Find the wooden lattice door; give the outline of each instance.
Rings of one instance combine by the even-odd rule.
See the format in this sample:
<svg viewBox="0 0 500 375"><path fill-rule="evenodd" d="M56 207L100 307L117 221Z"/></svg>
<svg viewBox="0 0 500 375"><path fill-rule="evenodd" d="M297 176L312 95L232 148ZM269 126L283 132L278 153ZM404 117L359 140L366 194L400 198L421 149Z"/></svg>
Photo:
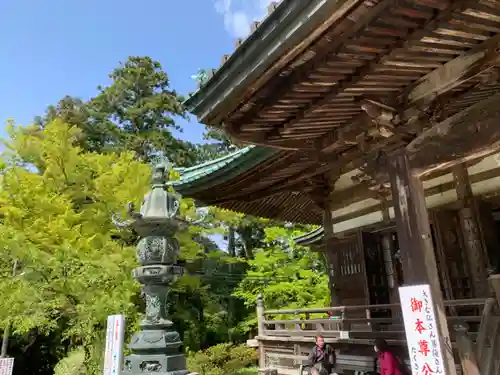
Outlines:
<svg viewBox="0 0 500 375"><path fill-rule="evenodd" d="M335 243L335 250L338 263L338 274L336 278L338 294L341 304L345 306L352 305L362 305L366 304L367 298L366 283L364 269L364 258L360 240L357 236Z"/></svg>
<svg viewBox="0 0 500 375"><path fill-rule="evenodd" d="M364 250L367 288L368 290L368 303L372 305L377 304L388 304L389 300L388 285L382 248L381 249L380 237L375 234L363 232L362 235L362 241Z"/></svg>
<svg viewBox="0 0 500 375"><path fill-rule="evenodd" d="M377 234L363 232L361 235L361 240L364 251L365 270L366 280L365 278L367 293L367 304L372 305L377 305L390 304L390 295L386 272L382 246L381 245L381 237ZM385 316L391 313L389 309L372 310L372 316Z"/></svg>

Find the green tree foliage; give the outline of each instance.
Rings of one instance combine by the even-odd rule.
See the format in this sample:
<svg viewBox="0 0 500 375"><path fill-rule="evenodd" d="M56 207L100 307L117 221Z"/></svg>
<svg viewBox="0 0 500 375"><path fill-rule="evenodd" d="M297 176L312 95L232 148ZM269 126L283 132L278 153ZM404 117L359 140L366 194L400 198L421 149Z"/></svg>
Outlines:
<svg viewBox="0 0 500 375"><path fill-rule="evenodd" d="M121 210L127 201L137 201L148 188L149 168L135 160L133 153L111 154L100 154L84 152L74 145L80 133L77 128L67 126L59 120L46 125L45 131L32 133L29 129L11 128L11 140L7 145L8 151L3 159L3 170L0 194L0 246L3 250L1 266L0 292L2 304L0 311L0 325L5 326L9 321L17 333L38 332L48 334L58 330L63 338L82 345L90 350L101 332L107 315L122 312L131 317L135 316L136 307L133 301L139 287L129 274L135 263L134 249L113 238L115 231L110 219L112 214ZM14 260L20 262L17 277L9 277ZM41 172L33 168L34 163L42 167Z"/></svg>
<svg viewBox="0 0 500 375"><path fill-rule="evenodd" d="M131 277L131 269L136 266L135 248L129 245L131 236L117 231L111 221L112 215L121 211L128 201L138 201L149 188L150 167L137 160L132 152L102 154L85 151L77 146L82 132L76 126L71 127L57 119L41 129L10 126L10 141L6 143L7 152L4 156L0 195L2 221L0 225L1 247L4 251L1 263L0 298L6 305L0 312L0 325L12 324L17 335L28 334L37 337L58 334L63 342L62 353L71 346L84 346L87 374L99 373L101 364L105 321L108 315L120 312L128 316L129 327L132 331L143 307L138 298L139 286ZM181 327L183 322L188 322L185 336L195 349L206 346L207 339L217 342L222 325L227 324L227 319L215 319L221 312L221 306L212 297L213 291L225 283L214 284L201 280L199 272L205 266L223 267L229 257L221 251L207 249L207 241L193 241L204 236L206 231L203 227L191 226L188 231L179 235L182 251L181 256L194 275L181 278L175 286L180 304L173 317ZM192 218L196 216L194 204L191 199L181 199L181 215ZM18 275L14 278L8 277L15 261L19 262ZM218 294L227 295L232 292L225 289Z"/></svg>
<svg viewBox="0 0 500 375"><path fill-rule="evenodd" d="M56 105L52 105L48 107L44 116L39 116L35 118L35 123L39 125L42 129L48 124L57 119L69 125L78 127L81 131L77 141L79 146L84 150L95 152L99 152L108 151L114 147L120 145L120 131L115 122L108 120L110 113L97 113L91 104L92 101L86 102L80 99L69 96L64 96Z"/></svg>
<svg viewBox="0 0 500 375"><path fill-rule="evenodd" d="M164 154L176 165L188 166L200 161L204 156L214 156L208 146L199 146L177 139L171 131L183 131L175 122L176 117L187 117L182 103L183 98L170 88L168 75L163 71L160 63L148 57L132 56L122 63L109 75L112 83L108 86L99 86L97 95L88 101L84 101L68 96L64 98L57 104L48 108L45 115L36 119L37 123L43 126L58 118L71 125L79 127L82 131L79 137L79 145L86 150L99 152L116 151L133 151L142 161L151 161L160 154Z"/></svg>
<svg viewBox="0 0 500 375"><path fill-rule="evenodd" d="M221 156L238 148L224 133L208 127L205 136L210 143L197 145L177 139L173 132L181 130L174 120L186 116L181 97L170 87L168 77L159 63L148 57L130 57L110 74L111 84L99 88L95 97L86 101L67 96L37 119L37 125L26 128L13 127L1 162L0 209L0 247L3 251L0 261L0 298L5 308L0 310L0 326L11 322L16 333L16 353L28 348L33 340L41 343L59 341L47 354L44 366L52 366L57 357L76 347L83 347L85 371L87 375L99 374L102 359L104 328L107 315L119 312L128 315L128 330L132 332L143 308L138 285L130 276L131 269L136 267L134 234L114 229L110 217L130 201L139 201L149 186L150 167L146 165L162 154L178 166L188 166ZM255 304L257 293L265 296L266 306L271 308L325 306L329 300L328 284L321 259L309 250L295 245L291 239L304 229L211 207L203 226L193 226L178 236L187 273L175 283L176 299L171 316L187 347L193 351L206 350L190 357L191 369L207 375L230 374L254 361L251 353L223 342L242 343L255 326ZM197 216L193 200L182 198L180 214L192 218ZM224 235L228 242L227 251L220 251L209 236L215 233ZM14 260L19 260L20 272L14 279L8 277ZM46 374L26 367L26 373Z"/></svg>
<svg viewBox="0 0 500 375"><path fill-rule="evenodd" d="M200 149L205 152L205 156L211 159L223 155L233 152L240 148L240 145L233 142L224 131L218 128L207 126L204 133L204 137L209 143L199 146Z"/></svg>
<svg viewBox="0 0 500 375"><path fill-rule="evenodd" d="M257 351L244 345L234 345L230 343L226 343L217 345L196 353L191 353L188 357L188 366L191 371L204 375L235 375L239 373L241 369L256 364L258 357Z"/></svg>
<svg viewBox="0 0 500 375"><path fill-rule="evenodd" d="M53 370L60 358L66 354L67 350L67 342L61 337L60 332L55 331L49 334L40 334L34 331L28 333L11 337L10 342L8 355L15 358L14 375L25 374L40 375L53 374ZM63 375L71 375L67 373Z"/></svg>
<svg viewBox="0 0 500 375"><path fill-rule="evenodd" d="M328 284L328 278L324 268L324 261L315 253L306 248L295 244L293 238L304 233L303 229L292 226L273 226L265 229L266 236L265 241L266 246L255 250L255 258L248 261L248 269L244 279L238 286L235 295L245 301L246 306L250 308L251 314L239 327L244 331L252 331L256 325L255 310L257 295L263 295L266 308L275 309L286 309L320 307L328 306L330 301L330 294Z"/></svg>

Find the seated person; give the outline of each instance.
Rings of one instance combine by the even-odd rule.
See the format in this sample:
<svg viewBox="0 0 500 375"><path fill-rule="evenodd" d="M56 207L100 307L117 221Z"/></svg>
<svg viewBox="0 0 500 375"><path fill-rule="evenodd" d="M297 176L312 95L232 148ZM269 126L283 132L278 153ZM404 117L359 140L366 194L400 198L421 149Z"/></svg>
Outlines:
<svg viewBox="0 0 500 375"><path fill-rule="evenodd" d="M307 365L309 366L311 375L329 375L335 369L336 363L336 355L334 349L330 345L326 345L324 341L324 337L319 334L316 337L316 344L313 348L309 356Z"/></svg>

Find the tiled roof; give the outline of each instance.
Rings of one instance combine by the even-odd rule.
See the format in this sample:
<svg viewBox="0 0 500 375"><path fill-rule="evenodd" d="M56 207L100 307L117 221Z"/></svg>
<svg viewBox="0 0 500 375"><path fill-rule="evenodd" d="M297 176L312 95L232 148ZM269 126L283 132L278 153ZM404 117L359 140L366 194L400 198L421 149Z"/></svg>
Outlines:
<svg viewBox="0 0 500 375"><path fill-rule="evenodd" d="M215 68L207 69L207 80L203 82L199 82L199 89L207 84L208 81L214 76L217 71L229 61L236 51L245 48L245 42L251 42L252 36L259 27L266 19L270 18L271 14L277 9L281 2L282 1L272 1L267 7L267 16L262 20L258 21L254 21L250 26L250 35L245 39L236 39L234 45L234 51L230 54L226 54L221 57L221 63L219 67Z"/></svg>
<svg viewBox="0 0 500 375"><path fill-rule="evenodd" d="M302 154L291 151L255 146L250 146L218 159L189 168L179 168L175 170L181 175L178 180L168 183L182 196L191 198L206 205L215 206L228 210L258 217L272 218L288 222L308 224L322 224L322 211L310 196L308 192L298 185L287 187L287 183L297 178L297 168L303 168Z"/></svg>
<svg viewBox="0 0 500 375"><path fill-rule="evenodd" d="M294 238L294 242L299 245L305 246L314 245L320 244L320 242L323 238L324 234L324 229L322 226L312 231L300 236Z"/></svg>
<svg viewBox="0 0 500 375"><path fill-rule="evenodd" d="M221 184L235 177L253 167L277 153L279 150L253 146L249 146L217 159L188 168L177 168L176 170L180 175L180 179L169 182L179 194L187 195L192 194L201 189L205 190L213 186Z"/></svg>

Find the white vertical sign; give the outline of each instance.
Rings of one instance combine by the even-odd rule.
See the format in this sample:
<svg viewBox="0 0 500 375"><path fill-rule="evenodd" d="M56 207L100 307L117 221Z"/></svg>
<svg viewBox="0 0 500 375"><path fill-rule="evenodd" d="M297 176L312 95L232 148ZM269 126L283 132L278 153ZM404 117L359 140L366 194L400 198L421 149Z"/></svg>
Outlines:
<svg viewBox="0 0 500 375"><path fill-rule="evenodd" d="M14 358L0 358L0 375L12 375L13 371L14 362Z"/></svg>
<svg viewBox="0 0 500 375"><path fill-rule="evenodd" d="M444 358L439 338L439 333L437 329L436 318L430 287L429 285L419 285L415 286L400 287L399 291L406 335L412 370L413 375L434 375L445 374L444 363Z"/></svg>
<svg viewBox="0 0 500 375"><path fill-rule="evenodd" d="M108 317L107 324L104 363L104 375L119 375L121 371L123 358L124 337L125 319L123 315L113 315Z"/></svg>
<svg viewBox="0 0 500 375"><path fill-rule="evenodd" d="M104 370L103 375L111 375L111 367L113 348L112 349L113 341L112 339L113 335L113 331L115 316L108 316L107 322L106 337L105 347L104 364Z"/></svg>
<svg viewBox="0 0 500 375"><path fill-rule="evenodd" d="M115 318L113 332L113 343L112 347L113 349L112 356L111 375L120 375L122 367L123 359L124 337L125 321L125 317L122 315L116 315Z"/></svg>

